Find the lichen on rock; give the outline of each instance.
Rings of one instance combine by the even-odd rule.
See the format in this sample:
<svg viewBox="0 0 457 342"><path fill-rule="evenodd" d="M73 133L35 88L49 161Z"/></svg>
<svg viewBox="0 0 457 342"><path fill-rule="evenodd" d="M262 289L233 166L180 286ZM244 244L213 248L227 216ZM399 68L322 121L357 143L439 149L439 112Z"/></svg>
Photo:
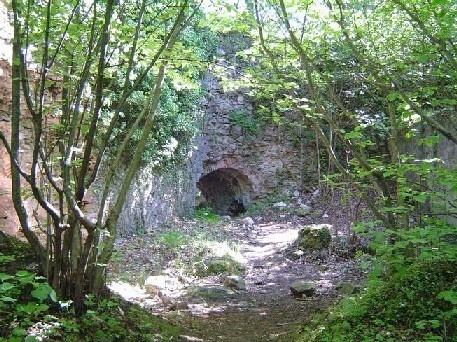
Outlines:
<svg viewBox="0 0 457 342"><path fill-rule="evenodd" d="M304 227L300 230L298 235L297 244L300 248L306 250L317 251L325 249L329 247L332 239L331 235L330 230L332 226L329 224L312 224Z"/></svg>

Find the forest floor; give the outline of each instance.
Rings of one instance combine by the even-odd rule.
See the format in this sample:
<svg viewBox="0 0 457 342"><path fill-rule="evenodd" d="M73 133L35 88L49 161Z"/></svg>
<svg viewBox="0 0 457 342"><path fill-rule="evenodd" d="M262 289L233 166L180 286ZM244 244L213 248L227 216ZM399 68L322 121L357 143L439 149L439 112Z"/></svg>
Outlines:
<svg viewBox="0 0 457 342"><path fill-rule="evenodd" d="M323 197L315 193L296 199L290 199L283 207L271 203L239 218L201 219L180 220L151 233L120 239L117 244L115 257L111 265L110 286L112 291L181 327L183 331L182 340L196 341L292 341L294 334L307 318L327 307L349 291L356 291L364 276L364 272L349 251L348 232L351 223L361 210L354 201L344 201L340 195ZM329 249L319 253L306 254L298 249L295 243L300 229L307 224L331 224L332 243ZM314 296L296 298L291 294L290 285L297 280L311 282L316 286ZM297 210L304 201L312 210L306 215L297 215ZM227 260L232 262L214 272L214 261ZM252 217L254 224L246 224L246 216ZM237 274L235 278L226 277L230 274Z"/></svg>

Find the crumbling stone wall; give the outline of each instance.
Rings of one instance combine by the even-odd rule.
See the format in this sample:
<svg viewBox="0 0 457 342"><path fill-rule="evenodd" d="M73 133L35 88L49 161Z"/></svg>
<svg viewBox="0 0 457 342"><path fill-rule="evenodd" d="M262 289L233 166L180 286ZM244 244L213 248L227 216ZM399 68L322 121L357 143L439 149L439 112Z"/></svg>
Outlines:
<svg viewBox="0 0 457 342"><path fill-rule="evenodd" d="M210 70L204 79L203 85L207 92L203 105L205 116L204 124L202 128L202 143L200 147L204 152L205 156L203 160L203 176L219 169L230 168L235 169L247 176L251 185L250 196L251 201L268 195L274 192L291 192L301 189L316 179L316 166L314 162L314 141L307 141L305 135L296 124L293 128L284 123L300 120L291 113L283 119L281 124L262 122L256 117L254 105L248 94L250 89L228 90L224 88L221 76ZM235 46L242 46L242 37L236 38L228 36L223 39L218 50L217 70L225 69L223 77L235 81L243 77L243 62L237 58ZM235 113L243 113L249 121L258 122L258 129L250 132L233 118Z"/></svg>

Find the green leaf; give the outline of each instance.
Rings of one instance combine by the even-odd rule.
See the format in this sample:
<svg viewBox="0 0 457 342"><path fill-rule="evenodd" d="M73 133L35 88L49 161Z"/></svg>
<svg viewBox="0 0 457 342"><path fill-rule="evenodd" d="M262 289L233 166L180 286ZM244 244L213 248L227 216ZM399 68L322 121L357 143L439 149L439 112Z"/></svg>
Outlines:
<svg viewBox="0 0 457 342"><path fill-rule="evenodd" d="M6 303L13 303L17 301L18 300L7 296L3 296L5 297L0 297L0 300Z"/></svg>
<svg viewBox="0 0 457 342"><path fill-rule="evenodd" d="M0 292L7 292L16 287L14 286L16 285L14 285L10 283L2 283L0 286Z"/></svg>
<svg viewBox="0 0 457 342"><path fill-rule="evenodd" d="M48 310L49 306L44 304L39 304L31 302L28 302L30 303L19 305L18 304L16 311L21 312L23 312L29 314L35 314L46 311Z"/></svg>
<svg viewBox="0 0 457 342"><path fill-rule="evenodd" d="M5 273L0 273L0 281L2 281L2 282L6 280L12 279L14 277L10 275Z"/></svg>
<svg viewBox="0 0 457 342"><path fill-rule="evenodd" d="M442 299L451 303L454 305L457 305L457 291L453 291L449 290L450 291L443 291L439 293L437 297L438 299Z"/></svg>
<svg viewBox="0 0 457 342"><path fill-rule="evenodd" d="M51 298L54 302L57 300L55 291L52 288L49 284L45 283L41 284L39 284L38 287L31 292L32 297L33 297L39 300L39 301L43 301L49 298Z"/></svg>
<svg viewBox="0 0 457 342"><path fill-rule="evenodd" d="M34 274L30 273L32 272L22 270L17 272L16 271L16 276L19 277L28 277Z"/></svg>

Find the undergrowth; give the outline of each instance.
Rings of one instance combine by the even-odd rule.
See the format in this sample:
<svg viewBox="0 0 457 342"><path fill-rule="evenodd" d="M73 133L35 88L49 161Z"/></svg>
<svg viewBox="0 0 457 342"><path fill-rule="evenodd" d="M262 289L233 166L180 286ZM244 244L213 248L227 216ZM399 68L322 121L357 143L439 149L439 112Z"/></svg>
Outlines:
<svg viewBox="0 0 457 342"><path fill-rule="evenodd" d="M2 251L0 255L0 342L66 341L70 342L83 341L111 342L120 341L170 341L179 335L179 328L174 326L134 305L127 304L114 297L96 298L87 295L85 302L87 311L80 317L76 317L73 311L72 302L60 300L53 288L46 283L46 279L33 270L27 269L28 265L33 259L28 245L11 239L7 244L2 244Z"/></svg>
<svg viewBox="0 0 457 342"><path fill-rule="evenodd" d="M211 208L207 208L205 207L203 208L199 208L195 210L195 218L200 221L207 223L214 224L218 223L220 220L220 216L215 213Z"/></svg>
<svg viewBox="0 0 457 342"><path fill-rule="evenodd" d="M303 328L298 340L307 342L330 341L334 342L345 341L359 341L363 342L380 341L447 341L452 342L457 341L457 229L444 223L434 221L424 226L406 231L386 231L378 234L373 244L376 251L373 261L373 268L365 290L361 293L344 299L326 313L316 317Z"/></svg>

